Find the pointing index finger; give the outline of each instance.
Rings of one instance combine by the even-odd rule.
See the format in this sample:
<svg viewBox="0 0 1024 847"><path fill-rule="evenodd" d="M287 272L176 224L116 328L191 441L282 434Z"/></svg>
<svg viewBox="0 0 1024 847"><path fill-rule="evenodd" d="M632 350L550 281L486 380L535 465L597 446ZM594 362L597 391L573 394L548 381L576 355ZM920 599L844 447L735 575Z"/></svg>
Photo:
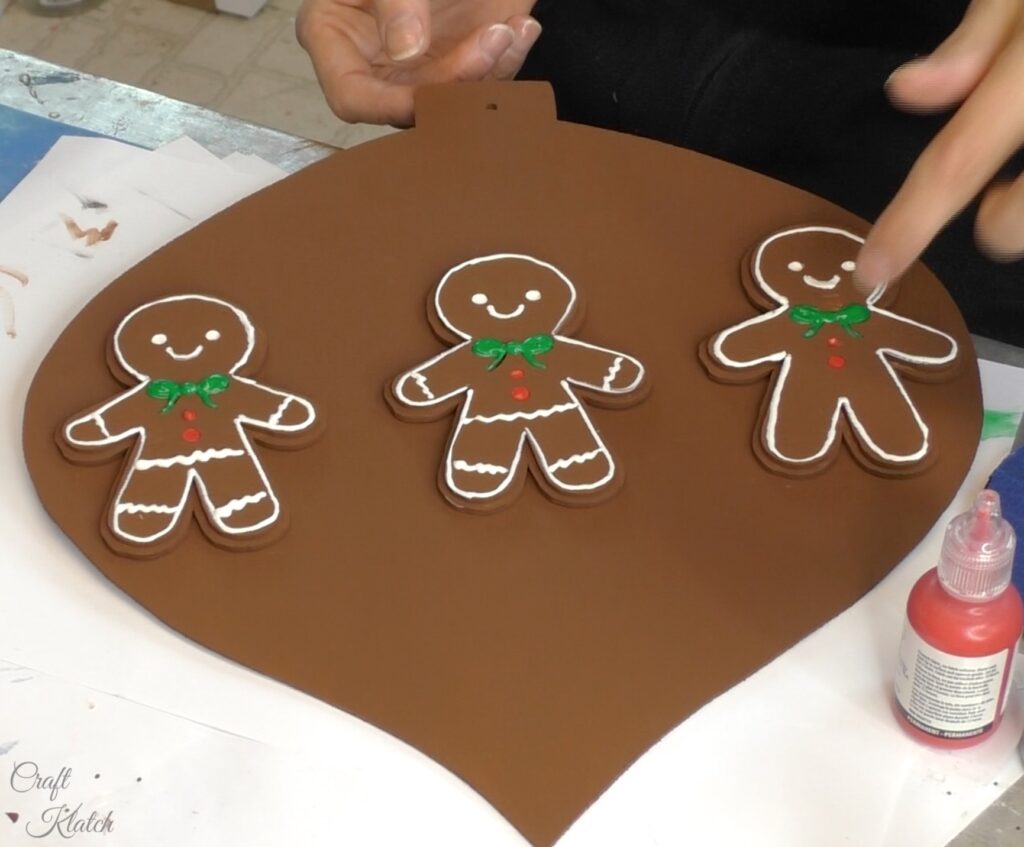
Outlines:
<svg viewBox="0 0 1024 847"><path fill-rule="evenodd" d="M935 235L972 200L1018 148L1024 138L1024 87L1020 82L1024 77L1024 36L1018 34L968 99L917 160L905 181L868 236L857 260L857 277L864 286L870 288L899 276L924 250Z"/></svg>

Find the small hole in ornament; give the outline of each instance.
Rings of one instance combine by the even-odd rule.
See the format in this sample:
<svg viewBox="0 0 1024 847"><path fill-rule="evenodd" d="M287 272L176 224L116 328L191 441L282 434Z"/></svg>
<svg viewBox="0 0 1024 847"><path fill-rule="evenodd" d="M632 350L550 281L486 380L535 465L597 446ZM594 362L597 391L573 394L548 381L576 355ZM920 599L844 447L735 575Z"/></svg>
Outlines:
<svg viewBox="0 0 1024 847"><path fill-rule="evenodd" d="M496 103L489 103L485 105L486 110L496 110L499 108L498 107Z"/></svg>

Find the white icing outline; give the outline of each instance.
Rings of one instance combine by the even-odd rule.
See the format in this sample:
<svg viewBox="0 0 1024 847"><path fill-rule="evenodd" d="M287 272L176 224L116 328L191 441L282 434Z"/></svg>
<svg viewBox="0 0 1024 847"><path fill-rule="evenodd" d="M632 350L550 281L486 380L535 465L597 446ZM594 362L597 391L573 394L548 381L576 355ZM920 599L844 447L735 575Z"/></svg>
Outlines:
<svg viewBox="0 0 1024 847"><path fill-rule="evenodd" d="M255 347L255 330L246 313L230 303L207 295L175 295L146 303L130 312L118 325L114 333L113 348L118 362L125 371L139 379L140 384L115 397L97 409L64 425L62 435L69 444L80 447L95 447L113 444L133 437L137 439L135 448L114 498L114 519L111 523L111 531L120 539L131 543L146 544L160 540L178 526L194 485L207 517L218 531L228 536L240 536L256 533L277 521L281 512L280 503L244 428L246 424L277 433L295 433L312 426L316 420L316 411L312 404L303 398L264 385L253 379L237 375L236 371L248 362ZM233 379L282 398L278 413L290 400L298 403L307 411L307 418L295 424L282 425L279 420L260 421L239 413L233 422L241 447L215 448L195 451L191 454L157 459L140 459L146 444L146 428L140 425L130 428L115 436L110 434L103 420L103 413L146 388L152 379L127 363L120 345L121 332L130 320L144 310L154 306L184 300L200 300L227 307L235 314L245 330L246 346L241 356L228 372ZM226 526L218 513L219 508L212 502L203 479L194 465L213 459L247 457L252 464L273 506L271 514L255 525L238 528ZM170 467L177 464L188 467L180 499L173 507L173 518L164 529L150 536L137 536L120 527L117 520L125 491L134 474L158 467ZM71 436L72 429L92 419L104 435L103 439L86 441Z"/></svg>
<svg viewBox="0 0 1024 847"><path fill-rule="evenodd" d="M864 244L864 238L841 228L822 226L796 227L776 233L764 240L759 246L752 260L755 279L761 289L777 302L788 305L789 301L782 295L773 289L764 278L761 272L761 259L766 248L772 243L780 238L804 232L821 232L845 236L860 244ZM889 281L883 281L866 297L866 304L870 306L876 302L884 293Z"/></svg>
<svg viewBox="0 0 1024 847"><path fill-rule="evenodd" d="M179 354L170 346L165 347L165 351L174 361L188 361L198 357L204 351L204 346L200 344L189 353L187 354Z"/></svg>
<svg viewBox="0 0 1024 847"><path fill-rule="evenodd" d="M509 253L495 253L465 261L453 267L446 272L437 286L434 293L434 301L435 313L447 329L460 338L471 340L471 336L455 327L445 315L440 305L440 296L444 288L453 275L468 267L487 262L509 259L522 260L530 262L551 272L561 279L570 291L570 299L562 315L555 324L551 334L555 335L572 312L577 300L576 288L566 275L553 265L547 262L525 254Z"/></svg>
<svg viewBox="0 0 1024 847"><path fill-rule="evenodd" d="M490 499L501 494L516 476L522 457L524 443L529 440L542 472L551 485L565 492L583 492L596 490L608 484L615 476L616 466L611 453L599 435L585 408L572 389L573 385L610 394L629 394L642 383L646 372L642 363L632 356L557 334L575 307L577 299L576 288L566 275L549 263L524 254L498 253L468 260L453 267L443 276L434 293L435 314L449 331L466 340L440 353L402 374L395 382L393 392L400 402L419 408L440 404L461 394L465 394L445 455L445 481L450 490L466 500ZM493 415L470 415L474 391L465 385L438 397L428 387L426 378L421 372L470 344L472 337L454 326L441 308L440 295L449 279L464 268L486 262L506 259L525 260L548 270L560 278L570 291L570 299L561 317L557 320L551 333L557 344L582 347L600 352L615 359L600 385L567 378L560 381L568 402L529 412L498 413ZM455 464L460 461L469 466L464 460L454 459L452 453L463 427L470 424L486 425L498 421L508 422L544 418L576 409L596 443L595 454L604 452L609 464L609 471L597 482L573 485L563 483L554 476L555 471L565 468L559 464L566 459L548 462L530 427L524 427L517 443L513 461L499 485L489 492L471 492L460 489L454 481ZM637 375L627 386L612 389L611 384L626 359L637 367ZM406 394L406 387L411 379L429 399L413 399Z"/></svg>
<svg viewBox="0 0 1024 847"><path fill-rule="evenodd" d="M721 332L715 338L710 348L712 356L723 365L734 368L745 368L767 363L780 363L780 369L769 403L764 432L764 444L769 453L781 461L792 464L804 464L814 462L828 453L837 436L840 415L845 410L847 417L862 443L878 458L891 464L908 464L922 460L930 450L929 431L888 357L916 365L942 365L953 361L958 354L958 345L953 337L939 330L874 305L885 290L887 282L880 283L867 299L866 305L870 312L931 332L947 340L952 351L944 357L915 356L906 354L892 348L877 348L876 354L906 403L922 436L922 446L911 454L895 454L882 450L868 434L847 396L841 395L837 399L825 440L821 448L811 456L793 457L785 454L777 447L776 434L779 406L791 367L792 353L781 351L747 361L732 360L721 350L725 342L732 334L752 325L771 320L785 313L790 308L790 301L766 283L761 273L760 261L765 248L774 240L788 235L810 231L844 235L863 244L864 239L845 230L828 227L800 227L776 233L760 245L754 257L754 276L762 290L782 305L778 308L756 316Z"/></svg>

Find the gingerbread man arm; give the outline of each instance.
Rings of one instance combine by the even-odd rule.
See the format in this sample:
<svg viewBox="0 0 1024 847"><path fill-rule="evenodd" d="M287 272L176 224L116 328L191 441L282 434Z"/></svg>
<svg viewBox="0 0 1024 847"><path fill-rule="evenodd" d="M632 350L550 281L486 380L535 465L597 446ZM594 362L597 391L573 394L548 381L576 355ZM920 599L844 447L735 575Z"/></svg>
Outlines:
<svg viewBox="0 0 1024 847"><path fill-rule="evenodd" d="M557 337L556 353L558 365L565 373L569 382L587 389L609 395L625 395L635 392L641 385L645 376L644 367L638 360L626 354L565 337Z"/></svg>
<svg viewBox="0 0 1024 847"><path fill-rule="evenodd" d="M708 345L708 351L715 362L730 368L751 367L783 359L787 352L779 348L779 329L777 321L787 321L787 306L758 316L728 328L713 336Z"/></svg>
<svg viewBox="0 0 1024 847"><path fill-rule="evenodd" d="M391 389L394 397L401 404L412 407L425 407L437 405L458 395L467 389L465 373L467 372L466 358L474 358L470 350L470 343L468 341L438 355L398 377L394 382ZM478 358L481 374L485 370L487 362Z"/></svg>
<svg viewBox="0 0 1024 847"><path fill-rule="evenodd" d="M241 419L247 423L279 434L296 433L306 430L313 425L317 418L316 410L308 400L293 394L268 387L249 378L233 376L231 390L235 392L237 408L241 410Z"/></svg>
<svg viewBox="0 0 1024 847"><path fill-rule="evenodd" d="M946 333L883 309L872 307L872 320L878 323L885 339L892 339L891 344L886 344L884 349L890 356L913 365L938 366L951 364L958 357L958 343Z"/></svg>
<svg viewBox="0 0 1024 847"><path fill-rule="evenodd" d="M63 444L73 450L87 450L106 447L141 432L140 422L146 410L159 409L159 402L147 396L144 390L149 383L143 383L135 388L116 397L86 414L77 416L66 423L60 430L60 438Z"/></svg>

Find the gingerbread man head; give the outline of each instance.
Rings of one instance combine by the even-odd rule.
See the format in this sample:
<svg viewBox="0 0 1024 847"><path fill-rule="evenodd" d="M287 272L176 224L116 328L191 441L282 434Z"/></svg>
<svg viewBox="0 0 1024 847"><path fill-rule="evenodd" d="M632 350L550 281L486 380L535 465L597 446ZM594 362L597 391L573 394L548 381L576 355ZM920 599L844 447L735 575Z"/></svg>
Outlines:
<svg viewBox="0 0 1024 847"><path fill-rule="evenodd" d="M886 286L882 284L867 296L854 285L853 274L856 268L855 259L864 239L844 230L822 226L804 226L781 231L764 240L756 249L751 262L755 285L777 303L782 305L803 304L830 309L849 303L875 304L885 292Z"/></svg>
<svg viewBox="0 0 1024 847"><path fill-rule="evenodd" d="M214 373L233 374L251 360L256 347L256 332L248 317L239 309L219 299L201 295L185 295L168 297L139 307L122 320L113 337L113 352L117 363L134 377L144 380L156 377L182 381Z"/></svg>
<svg viewBox="0 0 1024 847"><path fill-rule="evenodd" d="M576 304L576 291L569 279L552 265L528 256L513 254L496 254L470 260L454 267L443 277L435 292L434 305L437 317L443 325L457 336L466 339L487 337L520 338L541 334L551 334L560 330Z"/></svg>

